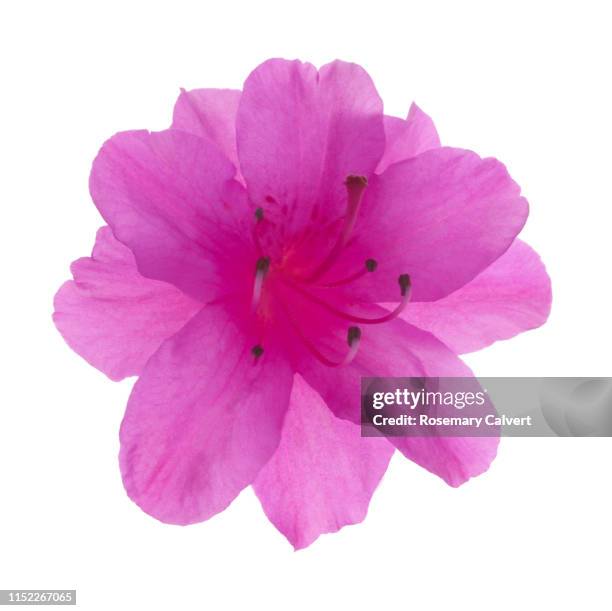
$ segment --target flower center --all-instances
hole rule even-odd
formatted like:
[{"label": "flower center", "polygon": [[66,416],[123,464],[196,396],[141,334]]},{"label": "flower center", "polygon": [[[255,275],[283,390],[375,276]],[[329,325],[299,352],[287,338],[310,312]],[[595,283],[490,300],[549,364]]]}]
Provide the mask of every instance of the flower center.
[{"label": "flower center", "polygon": [[[394,319],[404,310],[410,299],[411,291],[411,282],[409,274],[401,274],[398,279],[400,298],[396,308],[384,315],[372,318],[357,315],[335,305],[332,299],[327,299],[320,296],[321,289],[346,288],[368,274],[377,272],[378,264],[375,259],[369,258],[365,261],[363,267],[339,279],[331,281],[322,281],[323,277],[334,268],[351,237],[357,220],[367,182],[365,176],[350,176],[346,178],[347,202],[346,212],[340,223],[335,223],[331,226],[339,225],[337,234],[332,246],[324,257],[309,270],[294,271],[282,263],[272,264],[260,237],[260,229],[268,223],[263,208],[258,208],[255,212],[254,242],[260,256],[256,264],[252,298],[252,308],[254,315],[258,316],[265,282],[272,265],[281,284],[311,304],[325,311],[340,320],[361,325],[381,324]],[[290,326],[310,353],[326,366],[335,367],[349,364],[356,357],[361,341],[361,328],[353,324],[347,328],[348,350],[342,359],[332,359],[325,355],[307,335],[297,319],[280,295],[275,294],[274,298]],[[256,363],[263,354],[263,348],[259,344],[252,349]],[[308,230],[293,248],[302,245],[311,235]]]}]

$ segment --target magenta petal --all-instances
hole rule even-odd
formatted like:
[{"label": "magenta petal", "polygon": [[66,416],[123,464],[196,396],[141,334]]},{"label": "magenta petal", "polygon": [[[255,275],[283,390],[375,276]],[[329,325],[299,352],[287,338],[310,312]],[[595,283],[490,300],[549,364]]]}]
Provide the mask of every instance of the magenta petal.
[{"label": "magenta petal", "polygon": [[373,256],[379,261],[376,273],[368,274],[352,296],[371,301],[395,301],[399,299],[397,285],[388,280],[406,272],[412,277],[412,301],[427,301],[440,299],[467,283],[505,252],[523,226],[528,214],[528,205],[503,164],[494,159],[482,159],[473,152],[457,149],[440,148],[427,151],[412,159],[390,166],[382,175],[374,177],[366,190],[354,241],[344,254],[343,266],[354,269],[354,261],[361,261]]},{"label": "magenta petal", "polygon": [[55,296],[53,320],[67,343],[86,360],[114,380],[139,374],[147,361],[164,340],[176,333],[203,305],[191,299],[170,284],[145,278],[138,273],[132,252],[113,237],[110,228],[104,227],[97,231],[96,241],[91,257],[78,259],[71,266],[74,279],[63,284]]},{"label": "magenta petal", "polygon": [[254,70],[245,82],[237,117],[237,136],[240,165],[253,202],[269,210],[275,206],[284,216],[284,222],[291,230],[302,228],[314,218],[334,218],[346,208],[345,178],[350,174],[368,175],[373,172],[384,150],[384,135],[382,103],[368,74],[358,65],[337,61],[316,70],[311,64],[274,59],[266,62]]},{"label": "magenta petal", "polygon": [[[359,351],[350,365],[334,368],[323,367],[319,362],[311,358],[304,358],[298,364],[299,371],[305,379],[321,396],[330,409],[337,417],[357,423],[361,423],[361,406],[360,397],[361,377],[420,377],[426,375],[422,362],[413,349],[415,342],[427,341],[431,340],[436,346],[441,344],[428,333],[415,328],[397,319],[387,323],[365,328],[362,333]],[[343,337],[337,336],[335,344],[340,345],[346,342],[346,330]],[[386,312],[377,307],[370,310],[378,316]],[[449,352],[446,348],[441,354],[441,360]]]},{"label": "magenta petal", "polygon": [[235,167],[212,142],[177,129],[154,133],[138,131],[118,133],[104,144],[93,164],[90,180],[90,190],[94,201],[118,240],[128,246],[135,256],[139,271],[147,277],[170,282],[197,300],[211,299],[225,289],[226,281],[222,266],[242,238],[229,221],[226,198],[228,181],[234,176]]},{"label": "magenta petal", "polygon": [[[361,418],[360,386],[362,377],[421,377],[426,375],[445,376],[472,376],[471,371],[455,354],[431,334],[406,323],[399,318],[381,325],[369,326],[363,329],[359,351],[355,359],[350,365],[333,369],[322,367],[315,361],[305,359],[301,364],[301,373],[309,384],[319,392],[326,403],[336,416],[359,423]],[[379,316],[386,311],[376,307],[370,311]]]},{"label": "magenta petal", "polygon": [[243,488],[252,483],[263,465],[268,461],[278,446],[283,418],[287,409],[293,376],[284,359],[269,345],[256,365],[251,350],[256,341],[244,335],[220,306],[207,306],[177,334],[165,342],[148,363],[132,392],[121,428],[120,466],[127,494],[145,511],[165,523],[186,524],[203,521],[227,507]]},{"label": "magenta petal", "polygon": [[406,120],[390,116],[384,116],[384,122],[386,141],[385,152],[377,167],[376,172],[380,174],[391,165],[414,157],[428,150],[440,147],[440,140],[432,119],[413,102]]},{"label": "magenta petal", "polygon": [[174,108],[172,128],[182,130],[211,140],[217,144],[226,157],[238,168],[238,161],[236,149],[236,133],[235,129],[236,115],[241,94],[240,90],[222,89],[196,89],[189,91],[182,90]]},{"label": "magenta petal", "polygon": [[[481,474],[486,471],[496,456],[499,439],[495,437],[462,438],[458,437],[393,437],[389,439],[404,456],[441,478],[451,486],[459,486],[471,478]],[[412,336],[412,349],[422,362],[427,377],[469,377],[473,375],[469,368],[443,344],[432,335],[412,328],[411,332]]]},{"label": "magenta petal", "polygon": [[[333,370],[314,367],[306,369],[303,374],[307,382],[318,391],[331,410],[339,417],[359,422],[361,405],[360,396],[360,377],[409,377],[428,376],[453,377],[457,376],[472,377],[472,372],[456,355],[431,334],[397,319],[378,328],[365,330],[359,355],[351,365]],[[495,456],[499,440],[495,438],[442,438],[390,437],[390,441],[408,458],[442,478],[451,485],[456,486],[486,470]]]},{"label": "magenta petal", "polygon": [[393,437],[389,439],[402,453],[406,457],[427,470],[443,479],[446,483],[454,487],[458,487],[473,477],[480,475],[486,471],[496,456],[500,438],[494,437]]},{"label": "magenta petal", "polygon": [[506,253],[470,282],[445,298],[432,302],[416,302],[409,305],[401,317],[407,321],[434,334],[455,352],[464,353],[481,349],[498,340],[510,338],[519,333],[541,326],[548,317],[551,305],[551,283],[541,259],[526,243],[516,240]]},{"label": "magenta petal", "polygon": [[361,437],[359,426],[333,416],[318,393],[309,386],[300,375],[295,375],[289,407],[283,426],[281,441],[275,454],[259,474],[253,486],[269,519],[287,538],[296,549],[307,547],[323,533],[335,532],[344,526],[361,522],[365,517],[371,497],[385,472],[394,449],[386,439]]}]

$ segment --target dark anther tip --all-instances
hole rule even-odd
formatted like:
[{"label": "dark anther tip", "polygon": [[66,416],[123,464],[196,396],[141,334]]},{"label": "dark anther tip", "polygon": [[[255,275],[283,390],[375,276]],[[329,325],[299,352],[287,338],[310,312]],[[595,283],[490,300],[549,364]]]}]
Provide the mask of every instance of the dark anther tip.
[{"label": "dark anther tip", "polygon": [[361,330],[360,328],[356,326],[351,326],[353,327],[349,327],[347,335],[348,346],[352,346],[353,342],[359,340],[361,337]]},{"label": "dark anther tip", "polygon": [[255,210],[255,218],[257,222],[261,222],[263,220],[264,216],[264,212],[263,208],[259,207]]},{"label": "dark anther tip", "polygon": [[367,186],[368,182],[366,176],[352,175],[348,175],[345,181],[345,185],[348,187],[354,186],[353,187],[359,186],[363,187]]},{"label": "dark anther tip", "polygon": [[256,268],[257,272],[262,272],[266,273],[268,271],[270,264],[270,258],[268,257],[260,257],[257,261]]},{"label": "dark anther tip", "polygon": [[260,346],[260,345],[256,345],[252,348],[251,352],[255,359],[259,359],[262,355],[264,351],[263,347]]},{"label": "dark anther tip", "polygon": [[411,279],[409,274],[401,274],[398,279],[398,282],[400,286],[401,291],[401,295],[404,296],[411,285]]},{"label": "dark anther tip", "polygon": [[377,268],[378,264],[376,260],[372,259],[367,259],[365,262],[365,266],[368,272],[374,272]]}]

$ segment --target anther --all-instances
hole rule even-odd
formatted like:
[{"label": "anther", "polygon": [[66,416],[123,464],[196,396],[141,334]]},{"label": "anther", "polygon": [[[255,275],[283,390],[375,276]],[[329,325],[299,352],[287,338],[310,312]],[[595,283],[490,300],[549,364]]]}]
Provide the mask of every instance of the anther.
[{"label": "anther", "polygon": [[264,217],[264,212],[263,208],[259,207],[255,210],[255,218],[258,223],[262,221]]},{"label": "anther", "polygon": [[256,267],[256,271],[253,289],[252,308],[254,311],[258,307],[261,296],[264,280],[269,270],[270,265],[270,261],[269,257],[261,257],[257,260]]},{"label": "anther", "polygon": [[411,288],[411,279],[409,274],[401,274],[398,279],[399,284],[402,297],[409,293]]},{"label": "anther", "polygon": [[359,341],[361,337],[361,328],[354,326],[349,327],[347,335],[347,342],[349,346],[352,346],[355,341]]},{"label": "anther", "polygon": [[347,334],[347,342],[349,346],[349,350],[344,359],[339,364],[339,366],[347,365],[352,362],[356,355],[359,349],[361,338],[361,330],[358,326],[349,327]]},{"label": "anther", "polygon": [[259,358],[263,355],[264,351],[263,347],[259,344],[254,346],[251,350],[251,354],[252,354],[255,360],[255,362],[257,362]]},{"label": "anther", "polygon": [[268,257],[261,257],[257,260],[256,267],[256,272],[258,273],[262,273],[265,275],[269,269],[270,263],[270,258]]},{"label": "anther", "polygon": [[378,264],[376,260],[372,259],[367,259],[365,263],[366,270],[369,272],[374,272],[377,268]]}]

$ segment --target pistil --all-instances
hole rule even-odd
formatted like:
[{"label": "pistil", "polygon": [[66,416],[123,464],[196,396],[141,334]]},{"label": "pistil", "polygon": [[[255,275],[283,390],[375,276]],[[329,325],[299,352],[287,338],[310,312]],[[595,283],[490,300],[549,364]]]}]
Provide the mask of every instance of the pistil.
[{"label": "pistil", "polygon": [[335,262],[350,238],[356,222],[364,192],[367,185],[367,178],[363,176],[348,175],[345,184],[347,191],[347,209],[342,229],[335,244],[327,256],[321,263],[304,281],[311,283],[317,280],[332,267]]}]

